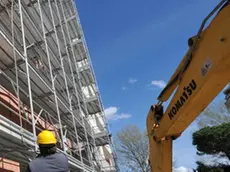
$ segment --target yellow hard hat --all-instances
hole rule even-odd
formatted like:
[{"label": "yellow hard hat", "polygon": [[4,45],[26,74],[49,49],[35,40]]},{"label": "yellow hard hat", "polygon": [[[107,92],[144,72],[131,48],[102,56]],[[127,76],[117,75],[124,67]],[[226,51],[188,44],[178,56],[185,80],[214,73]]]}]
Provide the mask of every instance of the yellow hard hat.
[{"label": "yellow hard hat", "polygon": [[38,134],[37,139],[37,143],[40,144],[56,144],[56,142],[57,142],[55,137],[53,133],[52,132],[47,130],[44,130]]}]

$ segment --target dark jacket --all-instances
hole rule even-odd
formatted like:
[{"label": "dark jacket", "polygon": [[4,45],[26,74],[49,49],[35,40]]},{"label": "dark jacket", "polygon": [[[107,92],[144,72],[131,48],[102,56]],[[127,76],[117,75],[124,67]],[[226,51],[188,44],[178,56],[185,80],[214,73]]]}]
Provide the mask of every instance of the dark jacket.
[{"label": "dark jacket", "polygon": [[28,167],[27,172],[68,172],[69,169],[68,160],[67,156],[62,153],[56,153],[46,156],[39,156],[35,159],[29,163]]}]

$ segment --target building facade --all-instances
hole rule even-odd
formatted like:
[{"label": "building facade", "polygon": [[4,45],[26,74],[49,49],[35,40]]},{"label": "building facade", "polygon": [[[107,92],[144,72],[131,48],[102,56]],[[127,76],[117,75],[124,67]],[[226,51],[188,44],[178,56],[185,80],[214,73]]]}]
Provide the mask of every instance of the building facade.
[{"label": "building facade", "polygon": [[8,171],[3,166],[12,162],[21,168],[15,171],[24,171],[29,161],[33,159],[39,150],[36,144],[36,136],[41,130],[46,129],[53,131],[57,138],[58,151],[65,153],[69,157],[70,170],[75,172],[82,171],[86,172],[97,171],[109,172],[118,171],[116,163],[116,157],[104,113],[99,91],[84,36],[75,4],[73,0],[1,0],[0,3],[0,150],[1,165],[0,169]]}]

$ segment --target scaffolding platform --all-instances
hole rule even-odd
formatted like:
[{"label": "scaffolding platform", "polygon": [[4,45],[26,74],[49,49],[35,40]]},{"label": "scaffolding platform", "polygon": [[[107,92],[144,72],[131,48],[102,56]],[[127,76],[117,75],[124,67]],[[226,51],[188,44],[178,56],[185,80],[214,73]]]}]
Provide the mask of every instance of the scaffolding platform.
[{"label": "scaffolding platform", "polygon": [[[84,36],[75,4],[73,0],[0,0],[0,7],[0,105],[0,147],[9,153],[7,157],[20,163],[24,167],[29,160],[34,157],[37,150],[36,141],[36,136],[41,130],[46,129],[52,130],[56,135],[58,142],[58,150],[66,154],[69,158],[70,166],[72,171],[118,171],[114,156],[106,157],[107,152],[114,155],[113,146],[106,121],[98,87],[92,66]],[[26,150],[25,154],[20,153],[21,149]]]}]

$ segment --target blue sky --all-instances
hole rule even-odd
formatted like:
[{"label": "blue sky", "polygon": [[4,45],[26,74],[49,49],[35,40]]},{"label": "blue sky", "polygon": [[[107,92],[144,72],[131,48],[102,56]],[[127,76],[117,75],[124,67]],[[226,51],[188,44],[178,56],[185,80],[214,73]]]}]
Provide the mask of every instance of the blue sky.
[{"label": "blue sky", "polygon": [[[77,7],[93,65],[104,106],[112,116],[110,122],[110,131],[114,134],[122,127],[128,124],[137,124],[141,129],[145,129],[146,116],[151,104],[156,103],[156,99],[162,88],[153,84],[160,84],[152,81],[162,81],[167,82],[171,76],[187,50],[187,41],[189,37],[196,34],[202,21],[206,16],[215,6],[220,0],[190,0],[176,1],[130,0],[118,0],[114,1],[108,0],[76,0]],[[178,166],[184,166],[190,168],[195,167],[196,151],[192,144],[191,135],[195,124],[194,122],[183,134],[179,139],[174,142],[174,154]]]}]

